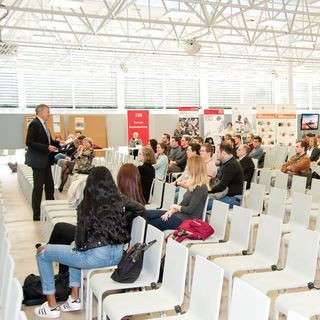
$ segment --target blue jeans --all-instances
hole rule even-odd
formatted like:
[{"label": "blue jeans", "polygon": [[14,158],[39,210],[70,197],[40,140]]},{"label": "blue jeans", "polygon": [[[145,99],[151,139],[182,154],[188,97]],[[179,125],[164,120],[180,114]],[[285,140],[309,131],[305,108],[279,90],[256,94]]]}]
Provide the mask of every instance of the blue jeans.
[{"label": "blue jeans", "polygon": [[[230,209],[233,208],[234,205],[240,206],[241,201],[242,199],[242,195],[239,195],[235,196],[224,196],[217,200],[228,204]],[[209,212],[212,208],[213,202],[213,200],[209,200],[207,209]]]},{"label": "blue jeans", "polygon": [[152,225],[162,231],[167,230],[176,229],[183,221],[174,215],[171,216],[168,220],[169,221],[162,221],[161,216],[167,211],[163,210],[147,210],[147,219],[148,223]]},{"label": "blue jeans", "polygon": [[59,153],[55,155],[54,160],[55,158],[55,163],[58,163],[58,160],[65,159],[67,156],[66,155],[62,153]]},{"label": "blue jeans", "polygon": [[80,287],[81,281],[81,269],[88,269],[106,267],[118,264],[123,254],[123,244],[119,245],[109,245],[95,248],[84,251],[78,251],[72,250],[73,247],[69,245],[47,245],[43,251],[36,256],[39,271],[41,279],[43,295],[55,294],[55,287],[53,262],[58,262],[69,266],[69,287]]}]

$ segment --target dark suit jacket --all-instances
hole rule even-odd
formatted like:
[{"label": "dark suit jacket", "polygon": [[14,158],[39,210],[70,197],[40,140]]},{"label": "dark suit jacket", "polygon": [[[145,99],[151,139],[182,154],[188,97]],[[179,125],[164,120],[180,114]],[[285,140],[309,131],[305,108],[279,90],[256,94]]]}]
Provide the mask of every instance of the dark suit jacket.
[{"label": "dark suit jacket", "polygon": [[314,148],[311,153],[310,157],[310,161],[317,161],[319,159],[320,155],[320,149],[318,148]]},{"label": "dark suit jacket", "polygon": [[154,167],[150,164],[144,164],[139,166],[138,165],[138,169],[141,177],[141,182],[143,194],[144,198],[146,203],[148,203],[150,194],[150,190],[152,185],[152,182],[155,177],[155,171]]},{"label": "dark suit jacket", "polygon": [[[29,166],[33,168],[42,169],[54,164],[54,157],[55,153],[49,152],[48,147],[49,146],[48,137],[44,128],[40,120],[36,117],[29,125],[26,140],[26,144],[28,148],[25,159],[25,163]],[[51,145],[59,147],[59,141],[53,140],[50,134],[50,136]]]},{"label": "dark suit jacket", "polygon": [[244,177],[244,181],[248,182],[247,183],[247,185],[246,189],[249,189],[254,172],[255,166],[252,160],[249,156],[245,156],[239,161],[243,169]]}]

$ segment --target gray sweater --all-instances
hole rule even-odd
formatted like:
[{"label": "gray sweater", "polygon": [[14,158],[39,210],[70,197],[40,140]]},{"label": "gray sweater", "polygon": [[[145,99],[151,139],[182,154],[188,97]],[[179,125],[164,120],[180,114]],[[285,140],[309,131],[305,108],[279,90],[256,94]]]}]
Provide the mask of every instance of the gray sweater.
[{"label": "gray sweater", "polygon": [[189,190],[184,194],[183,199],[180,204],[182,206],[181,208],[181,212],[180,212],[174,215],[182,220],[191,220],[195,218],[197,218],[201,219],[204,208],[205,203],[208,195],[208,190],[206,185],[201,185],[203,186],[197,186],[192,192]]}]

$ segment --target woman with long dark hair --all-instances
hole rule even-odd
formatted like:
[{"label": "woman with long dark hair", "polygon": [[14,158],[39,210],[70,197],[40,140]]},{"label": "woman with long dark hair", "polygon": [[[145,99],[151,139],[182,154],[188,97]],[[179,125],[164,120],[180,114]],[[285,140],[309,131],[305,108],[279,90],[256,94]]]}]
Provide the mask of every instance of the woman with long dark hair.
[{"label": "woman with long dark hair", "polygon": [[[92,169],[88,177],[84,193],[84,197],[77,210],[77,223],[75,235],[75,246],[65,245],[43,245],[37,249],[37,262],[41,280],[43,293],[47,298],[47,302],[36,308],[35,313],[38,317],[49,318],[56,318],[60,317],[60,310],[66,312],[80,310],[81,306],[81,302],[79,296],[79,292],[81,277],[81,269],[100,268],[118,264],[122,256],[124,244],[130,241],[130,237],[125,227],[122,198],[109,170],[104,167],[97,167]],[[71,288],[71,294],[66,302],[59,308],[56,304],[53,262],[58,262],[69,266],[69,284]]]}]

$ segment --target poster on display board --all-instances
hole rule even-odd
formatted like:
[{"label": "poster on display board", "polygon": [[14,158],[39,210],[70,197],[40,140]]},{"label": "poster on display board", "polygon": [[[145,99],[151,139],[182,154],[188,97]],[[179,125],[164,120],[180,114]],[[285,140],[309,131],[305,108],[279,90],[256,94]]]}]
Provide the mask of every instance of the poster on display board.
[{"label": "poster on display board", "polygon": [[204,139],[211,138],[212,138],[215,145],[218,145],[221,141],[221,137],[224,133],[224,110],[220,109],[205,109],[204,112]]},{"label": "poster on display board", "polygon": [[144,145],[148,145],[147,144],[149,140],[149,110],[127,110],[128,132],[128,144],[131,139],[132,139],[134,131],[135,132],[137,132]]},{"label": "poster on display board", "polygon": [[256,131],[255,130],[255,118],[253,114],[252,107],[247,105],[236,105],[232,107],[232,119],[233,129],[235,134],[244,134],[248,133]]},{"label": "poster on display board", "polygon": [[277,108],[277,143],[280,143],[285,144],[290,146],[295,144],[296,138],[297,127],[296,120],[297,116],[296,115],[296,106],[294,105],[278,105]]},{"label": "poster on display board", "polygon": [[185,134],[192,136],[199,136],[200,134],[199,117],[199,108],[197,107],[179,107],[179,122],[178,122],[176,130],[174,131],[174,135],[181,136]]},{"label": "poster on display board", "polygon": [[276,139],[277,116],[276,115],[276,105],[257,105],[256,112],[256,134],[260,136],[262,138],[263,144],[267,145],[274,144]]}]

